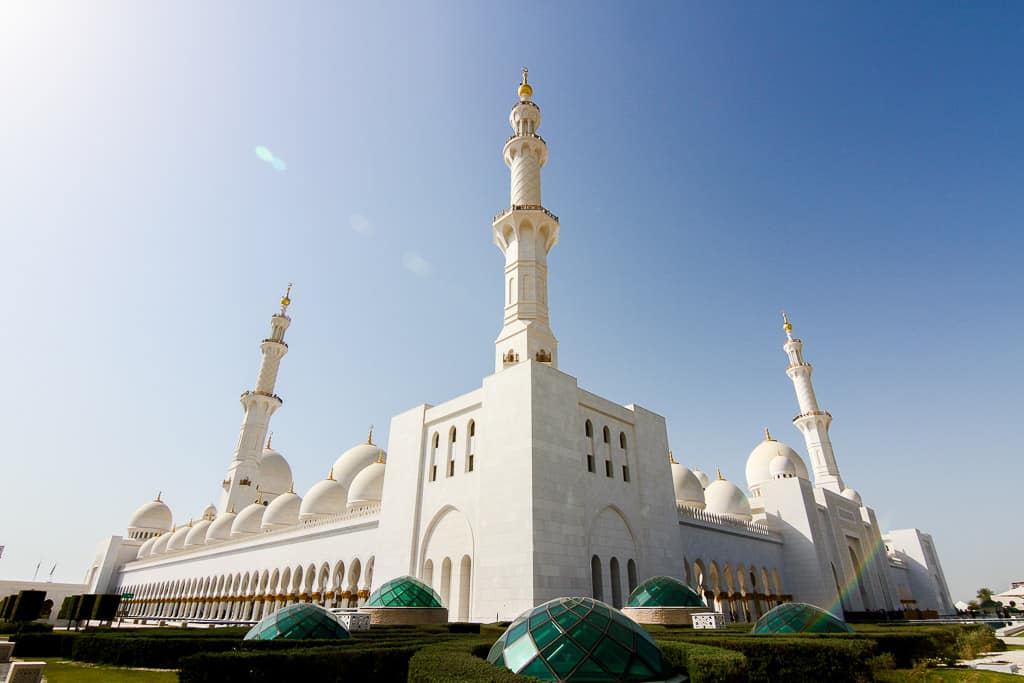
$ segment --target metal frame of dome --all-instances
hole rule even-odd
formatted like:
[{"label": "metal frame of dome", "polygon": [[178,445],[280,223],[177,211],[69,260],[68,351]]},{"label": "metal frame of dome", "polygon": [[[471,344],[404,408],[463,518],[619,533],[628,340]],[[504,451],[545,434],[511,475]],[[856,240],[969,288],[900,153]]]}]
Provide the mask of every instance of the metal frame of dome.
[{"label": "metal frame of dome", "polygon": [[664,576],[655,576],[643,582],[630,594],[627,603],[627,607],[705,607],[704,603],[696,592],[684,583],[672,577]]},{"label": "metal frame of dome", "polygon": [[297,603],[285,607],[272,613],[253,626],[244,637],[244,640],[271,640],[282,639],[293,640],[316,639],[347,639],[351,637],[348,631],[335,615],[318,605],[307,603]]},{"label": "metal frame of dome", "polygon": [[402,576],[386,582],[371,595],[366,603],[366,607],[401,607],[424,608],[444,608],[441,598],[429,585],[410,576]]},{"label": "metal frame of dome", "polygon": [[496,666],[502,666],[516,673],[549,681],[604,681],[621,682],[664,680],[668,674],[668,666],[660,650],[646,630],[609,605],[589,597],[568,597],[551,600],[523,614],[513,622],[492,647],[486,659]]},{"label": "metal frame of dome", "polygon": [[759,618],[750,633],[764,635],[802,633],[854,633],[852,628],[829,612],[812,604],[791,602],[779,605],[767,612]]}]

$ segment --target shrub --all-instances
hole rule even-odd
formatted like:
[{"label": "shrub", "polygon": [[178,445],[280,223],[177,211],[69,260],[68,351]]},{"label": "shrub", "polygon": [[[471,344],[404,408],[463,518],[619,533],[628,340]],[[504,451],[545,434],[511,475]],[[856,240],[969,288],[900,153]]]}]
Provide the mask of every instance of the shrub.
[{"label": "shrub", "polygon": [[73,641],[80,635],[74,632],[51,632],[49,633],[24,633],[15,635],[11,638],[15,643],[14,656],[22,658],[33,657],[59,657],[67,659],[71,659]]},{"label": "shrub", "polygon": [[978,625],[966,625],[961,627],[956,638],[957,653],[960,659],[974,659],[983,653],[1005,650],[1005,643],[996,637],[994,631],[986,625],[980,624]]},{"label": "shrub", "polygon": [[178,668],[183,658],[200,653],[217,653],[241,650],[275,650],[337,646],[337,640],[311,641],[283,640],[271,641],[244,641],[238,638],[193,637],[189,638],[171,637],[156,638],[134,637],[124,638],[115,633],[105,634],[82,634],[73,644],[70,658],[80,661],[121,666],[170,669]]},{"label": "shrub", "polygon": [[453,683],[461,681],[489,681],[493,683],[525,683],[536,682],[535,678],[518,675],[504,668],[497,667],[484,659],[494,641],[489,638],[481,640],[464,640],[428,646],[419,649],[408,662],[408,683]]},{"label": "shrub", "polygon": [[253,683],[310,680],[327,682],[404,681],[408,675],[408,662],[417,647],[374,649],[353,647],[348,645],[310,649],[296,649],[279,652],[228,652],[212,654],[198,654],[182,659],[179,674],[180,683]]},{"label": "shrub", "polygon": [[447,629],[449,633],[458,634],[479,634],[482,626],[478,623],[455,622],[447,624]]},{"label": "shrub", "polygon": [[120,604],[121,596],[116,594],[101,594],[97,596],[90,618],[94,620],[103,621],[112,621],[116,616],[117,610]]},{"label": "shrub", "polygon": [[53,625],[47,623],[25,622],[0,622],[0,633],[8,634],[31,633],[38,633],[51,632],[53,629]]},{"label": "shrub", "polygon": [[666,640],[658,640],[657,642],[668,662],[677,670],[687,672],[690,683],[745,683],[748,679],[748,670],[746,657],[742,653],[738,652],[696,643]]},{"label": "shrub", "polygon": [[81,600],[81,595],[71,595],[64,598],[58,613],[58,619],[65,620],[73,620],[77,611],[77,603]]},{"label": "shrub", "polygon": [[86,621],[90,619],[98,596],[94,594],[85,594],[80,596],[75,606],[75,613],[68,618],[78,621]]},{"label": "shrub", "polygon": [[13,607],[9,621],[16,622],[26,622],[33,621],[39,618],[46,595],[46,591],[28,590],[22,590],[17,595],[13,602]]}]

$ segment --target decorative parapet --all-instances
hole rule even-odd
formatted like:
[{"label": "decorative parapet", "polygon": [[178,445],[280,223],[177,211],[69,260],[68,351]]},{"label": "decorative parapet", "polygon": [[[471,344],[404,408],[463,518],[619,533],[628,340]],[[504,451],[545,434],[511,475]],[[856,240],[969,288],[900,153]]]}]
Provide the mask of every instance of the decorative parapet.
[{"label": "decorative parapet", "polygon": [[803,413],[799,414],[792,419],[793,422],[797,422],[796,421],[806,417],[819,416],[826,416],[830,419],[832,418],[831,414],[827,411],[810,411]]},{"label": "decorative parapet", "polygon": [[732,533],[749,536],[779,543],[783,543],[781,535],[770,529],[764,522],[747,522],[680,504],[676,504],[680,523],[712,529],[718,529]]},{"label": "decorative parapet", "polygon": [[501,212],[495,215],[492,222],[497,222],[514,211],[521,210],[540,211],[557,223],[560,222],[558,217],[550,211],[541,205],[526,204],[518,205],[513,204],[513,205]]}]

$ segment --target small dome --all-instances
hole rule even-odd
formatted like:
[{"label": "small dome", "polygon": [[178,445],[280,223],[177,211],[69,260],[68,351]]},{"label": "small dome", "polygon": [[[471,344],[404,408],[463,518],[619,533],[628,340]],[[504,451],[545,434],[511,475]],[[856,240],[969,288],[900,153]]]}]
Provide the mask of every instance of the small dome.
[{"label": "small dome", "polygon": [[705,491],[706,511],[744,521],[750,521],[752,517],[751,508],[748,500],[740,488],[731,482],[723,479],[718,479],[710,484]]},{"label": "small dome", "polygon": [[694,590],[677,579],[665,576],[657,576],[649,579],[638,586],[630,595],[627,603],[627,607],[705,607],[704,603]]},{"label": "small dome", "polygon": [[351,636],[342,623],[329,611],[318,605],[310,603],[296,603],[275,611],[252,627],[245,636],[243,640],[275,640],[279,639],[296,640],[319,639],[347,639]]},{"label": "small dome", "polygon": [[205,540],[207,544],[229,539],[230,538],[233,524],[237,516],[235,512],[229,511],[219,515],[209,526],[206,533]]},{"label": "small dome", "polygon": [[202,517],[205,520],[212,521],[216,518],[217,514],[217,510],[214,505],[210,504],[204,510]]},{"label": "small dome", "polygon": [[797,476],[797,468],[794,461],[790,458],[782,454],[776,454],[769,463],[769,472],[771,479],[788,478],[793,478]]},{"label": "small dome", "polygon": [[440,596],[427,584],[410,576],[402,576],[385,583],[372,594],[366,603],[366,607],[398,607],[439,608],[443,607]]},{"label": "small dome", "polygon": [[385,463],[377,461],[366,467],[357,474],[352,481],[348,491],[348,507],[351,508],[369,503],[381,501],[384,478]]},{"label": "small dome", "polygon": [[487,658],[493,665],[506,668],[515,673],[550,681],[582,680],[591,681],[662,681],[670,675],[670,667],[647,631],[617,610],[602,602],[586,597],[555,598],[520,615],[492,646]]},{"label": "small dome", "polygon": [[170,508],[158,498],[146,503],[138,508],[133,514],[128,524],[129,536],[134,538],[144,533],[158,534],[171,529],[172,523],[172,514]]},{"label": "small dome", "polygon": [[200,546],[206,544],[207,535],[209,528],[212,524],[211,520],[204,517],[198,522],[194,524],[185,539],[184,547]]},{"label": "small dome", "polygon": [[700,509],[705,509],[705,501],[704,488],[696,475],[688,468],[680,464],[673,462],[671,466],[672,477],[677,503]]},{"label": "small dome", "polygon": [[302,499],[293,492],[288,492],[279,496],[268,505],[262,519],[261,525],[263,529],[284,528],[298,524]]},{"label": "small dome", "polygon": [[710,479],[708,475],[702,471],[698,469],[694,469],[692,472],[701,484],[701,485],[705,490],[710,484]]},{"label": "small dome", "polygon": [[259,482],[260,490],[269,496],[276,496],[288,491],[292,484],[293,479],[290,466],[282,454],[272,448],[264,448],[259,463]]},{"label": "small dome", "polygon": [[759,484],[773,478],[770,471],[770,464],[775,457],[780,455],[792,461],[796,471],[796,476],[805,480],[809,478],[807,469],[801,457],[788,445],[770,438],[766,438],[752,450],[748,458],[745,471],[748,488],[753,488]]},{"label": "small dome", "polygon": [[756,634],[828,633],[851,633],[855,632],[847,624],[828,612],[816,606],[804,603],[783,603],[765,613],[756,622],[751,633]]},{"label": "small dome", "polygon": [[163,534],[156,539],[151,549],[151,555],[159,555],[166,552],[168,543],[172,536],[172,532],[168,531]]},{"label": "small dome", "polygon": [[333,478],[329,478],[317,482],[307,493],[300,506],[299,519],[303,521],[339,514],[345,512],[347,508],[347,494],[345,488]]},{"label": "small dome", "polygon": [[167,544],[166,549],[167,551],[178,550],[184,547],[186,538],[192,527],[189,525],[184,525],[174,531],[171,536]]},{"label": "small dome", "polygon": [[355,476],[366,467],[378,460],[381,456],[386,460],[386,451],[369,442],[369,437],[366,443],[359,444],[344,452],[335,462],[333,468],[333,477],[348,491]]},{"label": "small dome", "polygon": [[137,553],[137,559],[142,559],[149,556],[152,551],[152,547],[158,539],[157,537],[152,537],[142,543]]},{"label": "small dome", "polygon": [[850,488],[846,488],[841,492],[841,496],[850,500],[854,502],[859,506],[863,506],[863,502],[861,496],[857,490]]},{"label": "small dome", "polygon": [[254,502],[243,509],[235,518],[232,524],[231,531],[231,537],[235,537],[259,533],[261,529],[262,520],[267,507],[261,503]]}]

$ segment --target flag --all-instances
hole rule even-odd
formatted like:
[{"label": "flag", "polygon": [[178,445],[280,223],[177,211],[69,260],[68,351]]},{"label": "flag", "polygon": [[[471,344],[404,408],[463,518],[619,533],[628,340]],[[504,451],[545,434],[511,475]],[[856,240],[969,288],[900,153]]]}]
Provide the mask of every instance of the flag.
[{"label": "flag", "polygon": [[35,581],[37,577],[39,569],[40,569],[41,565],[41,561],[37,563],[37,567],[33,576],[33,581]]},{"label": "flag", "polygon": [[6,546],[0,545],[0,546],[0,556],[1,558],[5,547]]},{"label": "flag", "polygon": [[56,562],[51,569],[49,573],[49,578],[52,582],[52,578],[55,571],[56,565],[57,567]]}]

